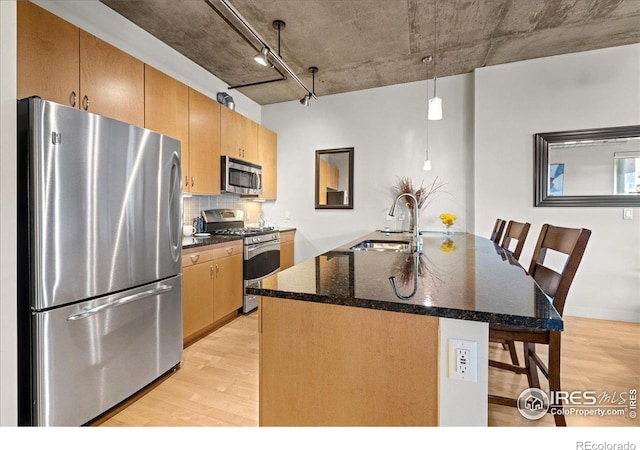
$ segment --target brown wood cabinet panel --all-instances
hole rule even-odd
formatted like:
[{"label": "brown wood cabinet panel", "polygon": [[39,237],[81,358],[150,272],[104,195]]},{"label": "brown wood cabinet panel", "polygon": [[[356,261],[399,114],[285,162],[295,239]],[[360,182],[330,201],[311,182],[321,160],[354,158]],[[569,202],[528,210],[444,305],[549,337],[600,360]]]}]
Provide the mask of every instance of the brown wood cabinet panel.
[{"label": "brown wood cabinet panel", "polygon": [[213,283],[214,269],[213,262],[210,261],[183,268],[183,340],[187,340],[208,326],[213,322]]},{"label": "brown wood cabinet panel", "polygon": [[262,168],[262,194],[258,197],[266,199],[277,199],[277,134],[274,132],[258,124],[258,162]]},{"label": "brown wood cabinet panel", "polygon": [[189,94],[187,86],[149,65],[145,65],[145,99],[144,103],[145,115],[145,127],[181,141],[181,156],[183,181],[185,181],[184,190],[188,192],[192,188],[189,170],[189,117],[188,113],[189,105]]},{"label": "brown wood cabinet panel", "polygon": [[242,306],[243,296],[243,260],[241,254],[231,256],[217,259],[213,261],[214,267],[214,294],[213,292],[214,303],[213,320],[215,321],[235,311]]},{"label": "brown wood cabinet panel", "polygon": [[294,244],[293,240],[288,242],[281,242],[280,257],[280,269],[281,271],[293,266],[294,264]]},{"label": "brown wood cabinet panel", "polygon": [[259,307],[260,320],[259,377],[259,426],[434,426],[438,424],[438,351],[439,319],[435,317],[276,298],[262,297]]},{"label": "brown wood cabinet panel", "polygon": [[226,155],[246,161],[258,164],[258,124],[230,109],[225,107],[221,107],[221,155]]},{"label": "brown wood cabinet panel", "polygon": [[88,111],[138,126],[144,127],[144,63],[94,36],[80,29],[80,85],[81,95],[79,99],[80,107]]},{"label": "brown wood cabinet panel", "polygon": [[189,87],[189,174],[191,183],[190,192],[214,195],[220,194],[220,103]]},{"label": "brown wood cabinet panel", "polygon": [[33,96],[39,96],[43,99],[70,106],[76,106],[80,100],[79,59],[79,28],[69,23],[29,1],[17,1],[17,99]]}]

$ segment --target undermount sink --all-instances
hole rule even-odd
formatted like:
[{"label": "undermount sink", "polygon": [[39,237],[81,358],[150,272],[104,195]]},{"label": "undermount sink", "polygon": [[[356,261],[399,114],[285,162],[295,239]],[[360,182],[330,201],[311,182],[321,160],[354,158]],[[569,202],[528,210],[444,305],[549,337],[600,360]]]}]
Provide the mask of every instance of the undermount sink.
[{"label": "undermount sink", "polygon": [[373,240],[365,240],[349,248],[352,250],[361,251],[381,251],[404,252],[411,252],[411,245],[409,241]]}]

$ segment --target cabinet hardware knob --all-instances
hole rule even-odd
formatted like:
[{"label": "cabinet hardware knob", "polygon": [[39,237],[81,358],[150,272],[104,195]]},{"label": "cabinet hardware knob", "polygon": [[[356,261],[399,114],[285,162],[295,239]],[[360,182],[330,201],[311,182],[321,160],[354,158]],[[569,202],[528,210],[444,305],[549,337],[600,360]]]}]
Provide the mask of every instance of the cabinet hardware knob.
[{"label": "cabinet hardware knob", "polygon": [[220,271],[218,264],[215,264],[216,270],[216,278],[219,273],[219,269]]},{"label": "cabinet hardware knob", "polygon": [[189,177],[187,176],[185,176],[185,187],[187,187],[188,189],[189,183]]},{"label": "cabinet hardware knob", "polygon": [[194,255],[190,255],[190,258],[192,262],[192,263],[196,264],[200,257],[200,254],[196,254]]},{"label": "cabinet hardware knob", "polygon": [[89,105],[89,100],[87,96],[85,95],[83,98],[83,103],[82,105],[84,110],[87,111],[88,111]]},{"label": "cabinet hardware knob", "polygon": [[232,255],[234,250],[234,248],[232,247],[228,248],[227,247],[226,252],[229,254],[227,255]]},{"label": "cabinet hardware knob", "polygon": [[74,107],[76,106],[77,98],[76,92],[74,91],[72,91],[69,98],[71,106]]},{"label": "cabinet hardware knob", "polygon": [[194,187],[195,183],[195,178],[193,177],[191,177],[191,187]]},{"label": "cabinet hardware knob", "polygon": [[213,264],[211,264],[210,267],[210,277],[213,278]]}]

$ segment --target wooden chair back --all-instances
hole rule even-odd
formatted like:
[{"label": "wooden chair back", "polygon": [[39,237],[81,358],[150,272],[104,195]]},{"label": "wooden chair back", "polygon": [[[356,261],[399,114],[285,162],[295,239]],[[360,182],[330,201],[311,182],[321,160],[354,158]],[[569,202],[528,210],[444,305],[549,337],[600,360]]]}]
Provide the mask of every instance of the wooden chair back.
[{"label": "wooden chair back", "polygon": [[519,259],[521,253],[525,243],[530,227],[530,223],[526,222],[524,223],[513,221],[509,221],[501,244],[500,244],[502,248],[509,250],[512,241],[516,239],[517,243],[516,246],[512,253],[515,258]]},{"label": "wooden chair back", "polygon": [[506,222],[506,221],[498,218],[495,223],[494,226],[493,230],[491,234],[490,240],[496,243],[499,243],[505,228]]},{"label": "wooden chair back", "polygon": [[[592,231],[585,229],[564,228],[545,224],[542,228],[536,245],[529,270],[529,275],[533,277],[544,292],[553,299],[553,305],[562,317],[567,294],[574,278]],[[547,254],[547,250],[553,250],[566,255],[566,260],[560,272],[553,270],[544,264]]]}]

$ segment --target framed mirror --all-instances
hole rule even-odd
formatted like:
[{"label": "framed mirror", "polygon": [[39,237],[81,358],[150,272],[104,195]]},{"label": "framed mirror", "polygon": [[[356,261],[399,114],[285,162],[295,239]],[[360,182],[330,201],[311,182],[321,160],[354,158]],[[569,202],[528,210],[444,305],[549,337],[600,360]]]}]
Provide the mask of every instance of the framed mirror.
[{"label": "framed mirror", "polygon": [[535,171],[534,176],[534,206],[640,206],[640,125],[559,132],[534,134]]},{"label": "framed mirror", "polygon": [[342,148],[338,149],[316,150],[315,173],[315,209],[353,209],[353,168],[354,148]]}]

